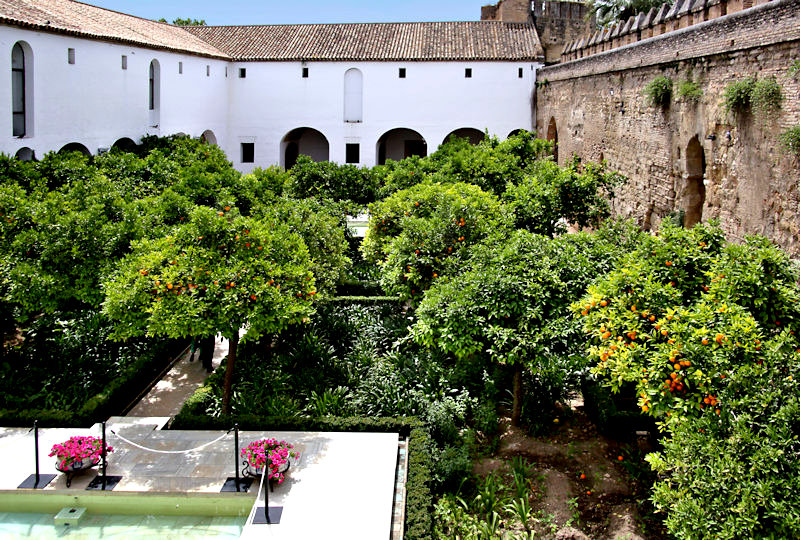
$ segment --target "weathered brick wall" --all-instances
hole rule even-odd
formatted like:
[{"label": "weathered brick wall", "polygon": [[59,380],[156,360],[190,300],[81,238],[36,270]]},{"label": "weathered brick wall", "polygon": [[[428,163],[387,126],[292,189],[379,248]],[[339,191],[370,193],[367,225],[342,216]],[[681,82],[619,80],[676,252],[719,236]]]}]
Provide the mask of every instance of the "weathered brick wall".
[{"label": "weathered brick wall", "polygon": [[[702,220],[717,218],[730,238],[739,241],[747,234],[765,234],[796,257],[800,255],[800,159],[780,149],[777,135],[788,127],[800,125],[800,74],[788,74],[793,61],[800,60],[800,3],[796,0],[777,0],[763,5],[592,56],[539,70],[536,100],[536,116],[539,133],[546,137],[551,120],[558,133],[559,160],[562,164],[574,154],[585,160],[607,159],[609,166],[631,178],[614,203],[616,213],[632,217],[648,228],[655,228],[664,216],[691,206],[691,166],[687,161],[687,149],[694,136],[702,144],[704,163],[705,202],[702,207]],[[770,117],[727,113],[722,98],[727,84],[749,76],[758,78],[775,77],[782,88],[784,98],[780,112]],[[660,74],[670,77],[676,85],[687,78],[699,84],[704,94],[697,103],[680,99],[674,93],[670,106],[664,109],[650,105],[642,92],[646,85]]]}]

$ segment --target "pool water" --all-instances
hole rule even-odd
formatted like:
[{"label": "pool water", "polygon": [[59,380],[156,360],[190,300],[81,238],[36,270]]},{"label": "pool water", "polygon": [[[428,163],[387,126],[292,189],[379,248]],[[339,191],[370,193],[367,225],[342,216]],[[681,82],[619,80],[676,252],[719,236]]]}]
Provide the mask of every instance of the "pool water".
[{"label": "pool water", "polygon": [[54,525],[54,514],[28,513],[0,513],[0,538],[5,539],[30,538],[45,539],[65,538],[76,539],[85,539],[110,538],[161,539],[240,538],[247,517],[160,516],[151,516],[85,514],[76,525]]}]

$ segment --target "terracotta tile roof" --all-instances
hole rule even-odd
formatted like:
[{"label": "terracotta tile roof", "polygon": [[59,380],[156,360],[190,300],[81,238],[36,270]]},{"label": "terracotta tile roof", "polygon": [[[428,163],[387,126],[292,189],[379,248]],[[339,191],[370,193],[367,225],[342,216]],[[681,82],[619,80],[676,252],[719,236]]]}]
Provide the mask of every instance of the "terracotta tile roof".
[{"label": "terracotta tile roof", "polygon": [[450,60],[534,60],[543,58],[544,54],[538,35],[533,25],[492,21],[464,22],[378,23],[239,26],[221,26],[187,27],[187,31],[220,49],[236,60],[253,61],[325,60],[331,61]]},{"label": "terracotta tile roof", "polygon": [[225,54],[210,44],[178,27],[125,14],[69,0],[0,0],[0,24],[15,25],[42,31],[68,34],[82,37],[119,42],[150,48],[184,52],[211,57],[228,58]]}]

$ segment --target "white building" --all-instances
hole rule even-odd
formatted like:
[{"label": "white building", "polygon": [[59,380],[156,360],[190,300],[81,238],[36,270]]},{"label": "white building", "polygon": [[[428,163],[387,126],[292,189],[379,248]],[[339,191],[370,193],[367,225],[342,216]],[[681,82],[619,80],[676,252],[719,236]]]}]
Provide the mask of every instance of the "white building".
[{"label": "white building", "polygon": [[503,139],[516,129],[534,129],[533,99],[537,67],[542,66],[543,50],[533,24],[490,21],[413,23],[193,27],[182,28],[139,18],[68,0],[0,0],[0,59],[0,103],[6,103],[6,115],[0,114],[0,151],[26,159],[68,146],[94,154],[113,145],[133,144],[146,134],[202,136],[222,147],[237,168],[245,172],[256,166],[291,165],[300,153],[316,159],[370,166],[385,160],[431,152],[452,133],[478,138],[485,130]]}]

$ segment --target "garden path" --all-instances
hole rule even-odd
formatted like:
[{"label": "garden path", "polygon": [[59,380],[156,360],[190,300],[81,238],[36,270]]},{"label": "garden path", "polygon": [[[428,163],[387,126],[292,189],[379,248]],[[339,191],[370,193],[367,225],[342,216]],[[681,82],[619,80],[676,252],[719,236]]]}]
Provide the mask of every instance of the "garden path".
[{"label": "garden path", "polygon": [[[204,381],[209,375],[202,366],[196,353],[194,361],[190,361],[191,354],[187,351],[175,364],[165,376],[127,413],[126,417],[172,417],[178,414],[183,404]],[[212,363],[214,370],[218,367],[228,351],[228,340],[217,336],[215,340],[215,346]]]}]

